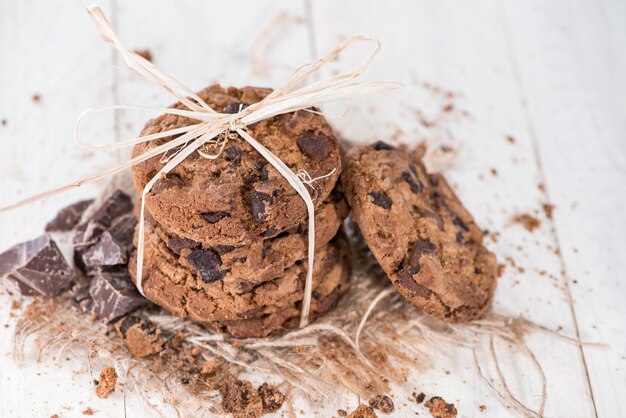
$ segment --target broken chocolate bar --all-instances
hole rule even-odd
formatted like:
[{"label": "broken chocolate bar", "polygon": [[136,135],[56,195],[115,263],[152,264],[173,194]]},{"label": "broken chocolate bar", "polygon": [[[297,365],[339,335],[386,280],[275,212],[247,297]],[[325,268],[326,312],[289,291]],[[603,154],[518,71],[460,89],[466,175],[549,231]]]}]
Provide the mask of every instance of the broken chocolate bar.
[{"label": "broken chocolate bar", "polygon": [[129,213],[118,218],[112,224],[110,229],[102,232],[97,242],[88,248],[82,255],[82,262],[85,267],[90,268],[126,264],[129,256],[133,248],[133,237],[136,221],[133,215]]},{"label": "broken chocolate bar", "polygon": [[8,291],[12,293],[19,293],[25,295],[31,295],[40,294],[47,297],[54,297],[71,284],[74,278],[74,274],[54,241],[46,234],[33,240],[18,244],[14,246],[0,255],[0,278],[5,278]]},{"label": "broken chocolate bar", "polygon": [[132,232],[128,231],[134,227],[135,222],[132,218],[132,203],[130,197],[120,190],[116,190],[112,195],[105,200],[94,214],[77,227],[77,232],[74,238],[74,260],[77,267],[84,271],[92,270],[94,267],[109,266],[126,263],[132,244]]},{"label": "broken chocolate bar", "polygon": [[108,323],[125,315],[145,305],[148,301],[137,290],[128,273],[125,269],[121,269],[113,271],[98,271],[90,283],[89,294],[92,300],[93,304],[91,311],[96,318],[106,323]]},{"label": "broken chocolate bar", "polygon": [[88,199],[86,200],[82,200],[68,206],[60,210],[54,219],[53,219],[46,225],[45,230],[47,232],[63,232],[72,230],[80,221],[85,210],[93,203],[93,199]]}]

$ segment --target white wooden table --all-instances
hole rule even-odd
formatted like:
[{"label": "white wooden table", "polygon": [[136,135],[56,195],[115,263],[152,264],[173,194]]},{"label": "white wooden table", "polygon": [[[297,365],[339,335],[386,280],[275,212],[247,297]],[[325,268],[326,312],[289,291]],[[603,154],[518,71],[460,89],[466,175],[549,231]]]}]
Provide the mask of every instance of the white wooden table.
[{"label": "white wooden table", "polygon": [[[252,2],[184,1],[169,2],[108,0],[100,3],[131,47],[151,49],[155,63],[196,90],[215,81],[227,85],[278,85],[293,69],[335,46],[343,37],[356,33],[370,34],[382,42],[383,50],[364,78],[398,79],[406,85],[403,90],[326,108],[337,116],[350,107],[348,115],[329,117],[342,137],[353,142],[395,138],[406,143],[427,139],[433,146],[448,145],[456,150],[444,170],[482,226],[501,235],[489,245],[503,261],[510,256],[524,271],[508,267],[499,284],[494,311],[511,316],[519,315],[575,338],[608,344],[608,348],[582,347],[537,334],[528,341],[545,369],[548,393],[546,417],[626,417],[626,3],[618,0],[554,1],[537,0],[431,1],[256,1]],[[78,0],[0,1],[0,205],[109,166],[127,155],[87,153],[72,142],[72,127],[79,113],[90,106],[116,103],[168,105],[171,99],[124,68],[118,55],[98,39]],[[139,400],[116,393],[108,400],[98,400],[85,373],[72,373],[82,365],[16,364],[9,357],[13,324],[4,295],[0,317],[0,417],[82,416],[82,409],[90,405],[98,416],[124,416],[137,417],[154,415]],[[463,417],[504,417],[512,414],[476,376],[464,356],[452,357],[441,369],[414,376],[412,386],[432,388],[456,405]],[[0,249],[37,235],[58,208],[83,196],[94,196],[103,184],[97,184],[0,216]],[[101,142],[134,136],[150,114],[120,113],[101,116],[86,127],[85,134]],[[515,392],[531,406],[537,405],[537,394],[523,368],[512,365],[507,371],[516,381]],[[517,213],[530,213],[541,219],[541,227],[532,233],[509,222]],[[413,405],[397,411],[396,416],[429,415]],[[425,127],[417,113],[419,109],[427,120],[438,117],[436,126]],[[553,219],[546,218],[541,206],[555,204]],[[453,101],[430,86],[454,92]],[[441,110],[451,101],[455,107],[447,113]]]}]

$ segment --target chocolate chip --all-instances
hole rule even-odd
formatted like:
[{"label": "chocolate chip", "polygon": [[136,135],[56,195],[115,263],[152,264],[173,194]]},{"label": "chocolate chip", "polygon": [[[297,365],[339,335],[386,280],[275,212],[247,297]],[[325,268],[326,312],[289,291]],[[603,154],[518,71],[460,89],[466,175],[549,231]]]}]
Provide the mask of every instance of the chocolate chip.
[{"label": "chocolate chip", "polygon": [[84,212],[93,202],[93,199],[88,199],[86,200],[82,200],[65,207],[58,212],[54,219],[47,224],[45,228],[45,232],[58,231],[69,231],[75,227],[79,223]]},{"label": "chocolate chip", "polygon": [[210,224],[214,224],[225,218],[230,216],[231,215],[227,212],[221,212],[217,211],[219,212],[208,212],[202,213],[202,217]]},{"label": "chocolate chip", "polygon": [[114,271],[98,271],[96,275],[92,280],[90,286],[89,293],[93,301],[92,313],[95,317],[103,322],[108,323],[113,321],[143,306],[148,302],[137,290],[131,280],[127,270],[124,268]]},{"label": "chocolate chip", "polygon": [[40,294],[47,297],[54,297],[71,284],[74,278],[74,272],[68,264],[54,241],[46,234],[33,240],[15,245],[0,255],[0,278],[6,278],[8,290],[12,293],[28,295]]},{"label": "chocolate chip", "polygon": [[423,298],[427,298],[431,292],[426,288],[416,283],[408,273],[402,273],[396,276],[397,283],[415,295]]},{"label": "chocolate chip", "polygon": [[224,149],[224,151],[225,159],[235,164],[237,164],[241,162],[241,160],[242,152],[240,148],[236,146],[230,146]]},{"label": "chocolate chip", "polygon": [[254,192],[250,194],[250,207],[254,218],[256,222],[261,222],[265,221],[268,217],[267,212],[265,214],[266,204],[272,204],[272,198],[268,194],[261,192]]},{"label": "chocolate chip", "polygon": [[456,236],[456,240],[458,244],[462,243],[464,238],[462,232],[457,232]]},{"label": "chocolate chip", "polygon": [[461,218],[457,216],[457,217],[454,218],[453,223],[454,224],[458,226],[462,229],[467,232],[469,232],[469,228]]},{"label": "chocolate chip", "polygon": [[237,102],[233,103],[230,103],[224,107],[223,112],[223,113],[234,114],[239,112],[245,108],[249,106],[247,105],[242,103],[238,103]]},{"label": "chocolate chip", "polygon": [[422,255],[427,254],[431,254],[436,251],[436,247],[430,240],[426,239],[427,240],[421,240],[414,243],[409,251],[408,260],[409,268],[409,272],[412,276],[416,274],[420,271],[420,266],[419,262]]},{"label": "chocolate chip", "polygon": [[406,171],[405,170],[402,174],[402,179],[409,184],[410,188],[413,193],[421,192],[423,190],[423,186],[420,181],[412,176],[410,172]]},{"label": "chocolate chip", "polygon": [[482,269],[478,268],[480,267],[475,267],[474,269],[474,273],[477,274],[482,274]]},{"label": "chocolate chip", "polygon": [[315,161],[323,161],[330,153],[332,149],[332,144],[329,138],[322,134],[311,131],[305,131],[298,139],[297,143],[300,150],[306,155]]},{"label": "chocolate chip", "polygon": [[377,192],[371,192],[367,194],[372,198],[372,203],[385,209],[390,209],[392,205],[392,200],[385,193]]},{"label": "chocolate chip", "polygon": [[180,188],[185,184],[181,177],[175,174],[168,174],[167,177],[157,180],[153,186],[151,190],[152,193],[157,194],[170,189],[175,188]]},{"label": "chocolate chip", "polygon": [[212,248],[220,255],[220,256],[224,254],[228,253],[234,250],[235,248],[234,246],[230,245],[219,245]]},{"label": "chocolate chip", "polygon": [[394,147],[382,141],[378,141],[374,143],[370,146],[375,150],[392,150],[395,148]]},{"label": "chocolate chip", "polygon": [[277,229],[271,226],[268,228],[260,234],[264,237],[270,237],[276,234],[278,231]]},{"label": "chocolate chip", "polygon": [[185,248],[195,249],[200,247],[200,243],[190,239],[178,237],[173,237],[168,239],[166,243],[167,247],[177,254],[181,252]]},{"label": "chocolate chip", "polygon": [[216,251],[209,249],[199,249],[192,251],[186,258],[197,268],[203,282],[210,283],[222,279],[228,271],[226,270],[220,270],[220,268],[222,261],[219,255]]}]

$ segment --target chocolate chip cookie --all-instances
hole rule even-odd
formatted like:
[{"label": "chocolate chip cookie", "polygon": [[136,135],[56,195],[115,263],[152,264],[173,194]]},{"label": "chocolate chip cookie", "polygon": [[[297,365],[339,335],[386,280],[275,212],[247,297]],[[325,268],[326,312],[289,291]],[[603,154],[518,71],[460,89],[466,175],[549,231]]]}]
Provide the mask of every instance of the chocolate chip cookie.
[{"label": "chocolate chip cookie", "polygon": [[[209,160],[195,152],[164,177],[158,180],[146,197],[146,206],[156,221],[173,234],[209,245],[245,245],[261,236],[272,236],[299,225],[307,216],[306,206],[301,198],[278,171],[244,140],[238,137],[229,141],[217,159]],[[339,144],[326,120],[319,114],[302,110],[260,121],[248,127],[249,134],[276,155],[294,172],[304,170],[312,178],[325,177],[315,181],[310,190],[317,209],[328,198],[336,183],[341,169]],[[262,100],[271,90],[251,87],[237,88],[223,88],[215,84],[201,91],[197,94],[215,110],[226,113],[237,113],[241,108]],[[165,165],[159,155],[133,167],[132,174],[135,185],[140,194],[148,181]],[[141,135],[146,135],[181,127],[197,122],[184,117],[173,115],[162,115],[148,122]],[[136,145],[133,151],[134,157],[172,139],[170,137]],[[184,108],[179,103],[173,108]]]},{"label": "chocolate chip cookie", "polygon": [[[201,250],[188,254],[186,262],[180,263],[180,256],[171,251],[156,233],[146,233],[144,256],[143,287],[146,297],[175,314],[203,322],[222,321],[253,318],[273,313],[302,299],[307,268],[307,261],[299,260],[281,273],[279,277],[251,287],[244,293],[231,292],[223,279],[229,273],[219,265],[220,253]],[[314,292],[319,287],[329,273],[350,254],[345,235],[341,233],[326,245],[316,251],[314,270]],[[136,282],[136,254],[129,264],[129,271]]]},{"label": "chocolate chip cookie", "polygon": [[[299,260],[306,258],[308,245],[308,228],[306,223],[297,226],[276,236],[268,238],[259,238],[248,245],[238,246],[221,245],[217,246],[208,246],[189,239],[176,236],[170,233],[156,223],[150,215],[146,213],[146,234],[155,232],[171,251],[179,256],[178,262],[192,269],[197,269],[200,254],[204,254],[207,258],[215,261],[215,267],[226,272],[221,279],[228,290],[235,293],[244,293],[259,284],[280,276],[289,267]],[[335,236],[350,211],[342,193],[337,201],[330,199],[316,211],[316,249],[321,249]],[[210,258],[205,254],[216,254]]]},{"label": "chocolate chip cookie", "polygon": [[[227,332],[232,335],[239,338],[264,337],[277,333],[285,329],[296,328],[299,324],[301,305],[299,301],[292,305],[258,318],[217,322],[210,325],[215,329]],[[310,313],[310,318],[314,319],[331,310],[349,289],[352,269],[350,257],[346,257],[343,262],[335,266],[326,276],[313,294]]]},{"label": "chocolate chip cookie", "polygon": [[478,318],[489,306],[496,286],[497,268],[496,257],[483,246],[483,234],[441,174],[429,174],[417,155],[404,149],[397,149],[383,142],[353,148],[345,155],[342,179],[346,197],[352,208],[352,217],[359,227],[371,251],[398,291],[411,302],[428,313],[449,322],[460,322]]}]

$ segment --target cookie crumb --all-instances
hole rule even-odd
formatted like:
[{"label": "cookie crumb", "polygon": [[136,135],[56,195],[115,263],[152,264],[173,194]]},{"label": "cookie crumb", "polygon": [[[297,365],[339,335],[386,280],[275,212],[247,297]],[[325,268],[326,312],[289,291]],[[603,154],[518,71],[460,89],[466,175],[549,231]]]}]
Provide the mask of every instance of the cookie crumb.
[{"label": "cookie crumb", "polygon": [[284,401],[285,397],[283,393],[274,385],[266,383],[263,383],[258,389],[258,393],[261,399],[263,406],[263,410],[265,413],[269,413],[278,411],[281,407]]},{"label": "cookie crumb", "polygon": [[516,141],[514,137],[510,135],[508,135],[507,137],[506,135],[506,139],[509,143],[514,144],[516,143]]},{"label": "cookie crumb", "polygon": [[222,396],[222,407],[225,412],[230,413],[237,417],[256,418],[260,417],[263,413],[263,404],[261,398],[250,382],[239,380],[235,377],[230,375],[224,379],[219,390]]},{"label": "cookie crumb", "polygon": [[59,415],[58,414],[54,414],[49,417],[51,418],[59,418]]},{"label": "cookie crumb", "polygon": [[118,375],[113,367],[107,367],[101,371],[98,384],[96,388],[96,393],[98,397],[103,398],[107,398],[111,392],[115,389],[116,384]]},{"label": "cookie crumb", "polygon": [[39,103],[41,100],[41,95],[36,93],[32,95],[32,101],[36,103]]},{"label": "cookie crumb", "polygon": [[532,232],[541,226],[541,222],[533,216],[528,214],[520,214],[515,216],[512,220],[513,223],[517,223],[521,225],[530,232]]},{"label": "cookie crumb", "polygon": [[15,300],[13,300],[11,304],[11,310],[17,310],[21,308],[21,303],[19,301]]},{"label": "cookie crumb", "polygon": [[436,396],[429,399],[425,404],[425,405],[429,410],[431,414],[434,418],[453,418],[457,416],[457,410],[453,403],[448,403],[441,397]]},{"label": "cookie crumb", "polygon": [[416,400],[416,401],[419,405],[420,404],[424,401],[425,397],[425,394],[422,392],[421,392],[417,395]]},{"label": "cookie crumb", "polygon": [[394,411],[394,404],[392,400],[387,396],[378,395],[369,401],[369,406],[374,409],[377,409],[386,414],[389,414]]},{"label": "cookie crumb", "polygon": [[81,414],[90,416],[94,415],[94,411],[91,407],[87,407],[86,409],[81,412],[83,413]]},{"label": "cookie crumb", "polygon": [[353,411],[348,417],[349,418],[378,418],[378,417],[371,408],[363,404],[361,404],[358,408]]},{"label": "cookie crumb", "polygon": [[161,330],[152,323],[132,315],[123,318],[115,324],[115,328],[127,347],[133,357],[142,358],[160,352],[165,342],[161,336]]},{"label": "cookie crumb", "polygon": [[543,205],[543,209],[546,215],[549,219],[552,219],[553,213],[555,206],[555,205],[547,203]]},{"label": "cookie crumb", "polygon": [[146,48],[144,49],[137,49],[133,50],[133,52],[145,59],[151,62],[152,62],[152,55],[150,50]]},{"label": "cookie crumb", "polygon": [[337,411],[338,415],[342,417],[346,417],[348,412],[343,409],[338,409]]},{"label": "cookie crumb", "polygon": [[479,408],[480,411],[482,412],[486,410],[488,408],[484,405],[480,405]]}]

